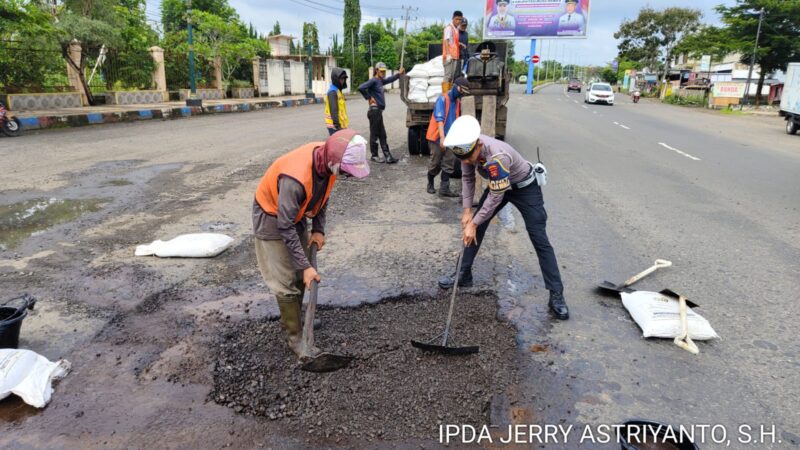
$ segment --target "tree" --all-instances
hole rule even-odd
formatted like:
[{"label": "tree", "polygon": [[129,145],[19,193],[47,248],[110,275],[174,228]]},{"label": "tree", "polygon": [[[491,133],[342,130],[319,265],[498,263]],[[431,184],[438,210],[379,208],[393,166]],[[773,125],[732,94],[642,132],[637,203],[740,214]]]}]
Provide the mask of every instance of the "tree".
[{"label": "tree", "polygon": [[[162,24],[165,32],[173,32],[186,29],[187,25],[186,19],[187,9],[186,0],[162,0],[161,5]],[[192,10],[205,12],[213,14],[227,21],[232,21],[238,18],[236,11],[229,5],[227,0],[192,0]]]},{"label": "tree", "polygon": [[195,48],[198,56],[209,62],[219,59],[223,82],[227,84],[231,82],[234,74],[260,52],[268,51],[268,46],[266,42],[258,39],[253,39],[249,37],[244,26],[236,21],[230,22],[210,13],[199,11],[195,14],[197,32],[195,36]]},{"label": "tree", "polygon": [[756,98],[756,104],[760,104],[762,87],[766,75],[777,70],[785,70],[788,62],[800,59],[800,1],[768,0],[737,0],[736,5],[732,6],[719,5],[716,9],[726,27],[723,36],[728,39],[734,49],[741,54],[741,62],[749,64],[753,53],[759,18],[759,11],[763,9],[764,13],[758,49],[755,55],[755,61],[760,68]]},{"label": "tree", "polygon": [[315,22],[308,23],[304,22],[303,26],[303,30],[302,39],[303,50],[307,52],[310,46],[310,51],[313,56],[320,53],[318,34],[318,30]]},{"label": "tree", "polygon": [[343,49],[344,57],[352,71],[351,78],[352,85],[356,85],[365,79],[358,67],[357,60],[354,60],[353,55],[355,40],[359,35],[361,19],[361,12],[359,0],[344,0],[343,25],[343,38],[344,44]]},{"label": "tree", "polygon": [[699,58],[705,55],[709,55],[715,60],[720,60],[727,55],[735,51],[736,48],[729,35],[727,29],[714,26],[702,26],[696,33],[688,34],[676,45],[674,55],[684,54],[692,58]]},{"label": "tree", "polygon": [[281,33],[281,29],[280,25],[278,21],[276,21],[271,32],[270,31],[269,36],[278,35],[282,34]]},{"label": "tree", "polygon": [[56,30],[53,26],[50,13],[32,2],[17,0],[0,1],[0,91],[11,93],[28,91],[43,92],[49,81],[58,78],[57,84],[66,84],[66,76],[60,47],[55,36]]},{"label": "tree", "polygon": [[[639,16],[634,20],[625,20],[621,23],[620,28],[613,36],[617,39],[623,39],[618,45],[619,57],[639,62],[652,70],[663,71],[662,82],[665,82],[669,71],[669,63],[673,57],[675,46],[688,34],[695,32],[699,29],[702,14],[699,10],[686,8],[672,7],[659,11],[647,7],[640,9]],[[662,68],[661,61],[665,62]]]}]

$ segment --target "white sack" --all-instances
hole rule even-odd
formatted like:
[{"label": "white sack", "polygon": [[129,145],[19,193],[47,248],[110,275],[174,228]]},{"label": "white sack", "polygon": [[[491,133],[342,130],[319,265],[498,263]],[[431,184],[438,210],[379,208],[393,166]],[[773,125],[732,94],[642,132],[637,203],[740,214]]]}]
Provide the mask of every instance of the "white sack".
[{"label": "white sack", "polygon": [[[621,293],[622,303],[642,330],[644,337],[674,338],[680,335],[682,331],[679,303],[677,299],[667,297],[655,292],[641,291],[636,291],[632,293]],[[687,317],[689,337],[694,340],[706,340],[719,338],[707,320],[687,306]]]},{"label": "white sack", "polygon": [[71,366],[67,360],[60,360],[54,363],[30,350],[0,349],[0,400],[12,394],[18,395],[26,403],[37,408],[43,408],[50,400],[53,390],[51,381],[65,377]]},{"label": "white sack", "polygon": [[409,91],[415,90],[418,89],[425,90],[428,88],[429,84],[427,79],[423,78],[414,78],[409,81]]},{"label": "white sack", "polygon": [[445,73],[442,56],[438,56],[428,62],[428,69],[429,77],[444,77]]},{"label": "white sack", "polygon": [[431,101],[435,101],[442,93],[442,90],[441,85],[437,86],[433,85],[434,86],[429,86],[426,92],[426,95],[429,100],[432,98],[433,100]]},{"label": "white sack", "polygon": [[442,77],[432,77],[427,80],[429,86],[432,85],[437,85],[441,86],[443,84],[444,78]]},{"label": "white sack", "polygon": [[426,79],[431,76],[428,71],[428,65],[425,63],[421,64],[418,64],[413,67],[411,71],[407,72],[407,76],[413,79]]},{"label": "white sack", "polygon": [[409,102],[416,103],[429,103],[429,101],[425,89],[420,91],[416,91],[408,93],[408,97]]},{"label": "white sack", "polygon": [[194,234],[185,234],[168,241],[157,240],[147,245],[140,245],[136,247],[135,256],[146,256],[155,255],[161,257],[190,257],[199,258],[216,256],[230,247],[234,239],[226,235],[217,233],[198,233]]}]

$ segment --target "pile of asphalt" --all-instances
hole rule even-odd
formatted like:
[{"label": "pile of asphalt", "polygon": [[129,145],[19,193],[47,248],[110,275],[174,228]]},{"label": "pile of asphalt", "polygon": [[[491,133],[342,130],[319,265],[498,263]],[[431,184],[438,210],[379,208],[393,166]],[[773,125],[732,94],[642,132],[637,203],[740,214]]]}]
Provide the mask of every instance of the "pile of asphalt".
[{"label": "pile of asphalt", "polygon": [[410,345],[410,339],[426,340],[442,332],[449,301],[446,292],[438,298],[404,296],[354,308],[320,309],[317,314],[324,324],[315,334],[318,348],[355,356],[350,366],[340,371],[322,374],[300,371],[295,357],[285,345],[283,332],[278,321],[244,321],[222,330],[211,350],[215,359],[213,371],[214,386],[209,398],[240,413],[281,421],[288,431],[334,441],[351,437],[370,440],[381,439],[436,438],[440,424],[463,424],[482,425],[488,423],[491,398],[517,383],[519,355],[515,340],[515,330],[510,324],[496,320],[496,297],[491,292],[458,295],[452,329],[456,344],[480,345],[480,353],[467,356],[447,356],[424,353]]}]

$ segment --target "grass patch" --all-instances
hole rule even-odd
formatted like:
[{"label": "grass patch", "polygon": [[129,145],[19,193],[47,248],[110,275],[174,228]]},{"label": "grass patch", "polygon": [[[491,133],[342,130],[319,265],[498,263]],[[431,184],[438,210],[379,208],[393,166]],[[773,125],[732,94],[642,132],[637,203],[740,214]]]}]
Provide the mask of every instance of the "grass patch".
[{"label": "grass patch", "polygon": [[742,116],[746,114],[746,113],[738,109],[728,108],[724,108],[720,110],[720,114],[735,116]]},{"label": "grass patch", "polygon": [[698,107],[702,107],[704,104],[704,96],[679,96],[671,95],[664,98],[664,102],[670,104],[682,106]]}]

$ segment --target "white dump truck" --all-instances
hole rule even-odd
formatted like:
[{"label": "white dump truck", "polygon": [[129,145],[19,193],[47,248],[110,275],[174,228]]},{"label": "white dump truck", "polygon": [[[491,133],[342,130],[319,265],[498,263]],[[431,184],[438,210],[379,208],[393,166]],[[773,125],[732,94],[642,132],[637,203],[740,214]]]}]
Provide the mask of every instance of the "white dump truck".
[{"label": "white dump truck", "polygon": [[786,130],[787,134],[796,134],[800,128],[800,62],[796,63],[789,63],[786,74],[786,78],[780,104],[780,115],[784,117],[786,121]]}]

